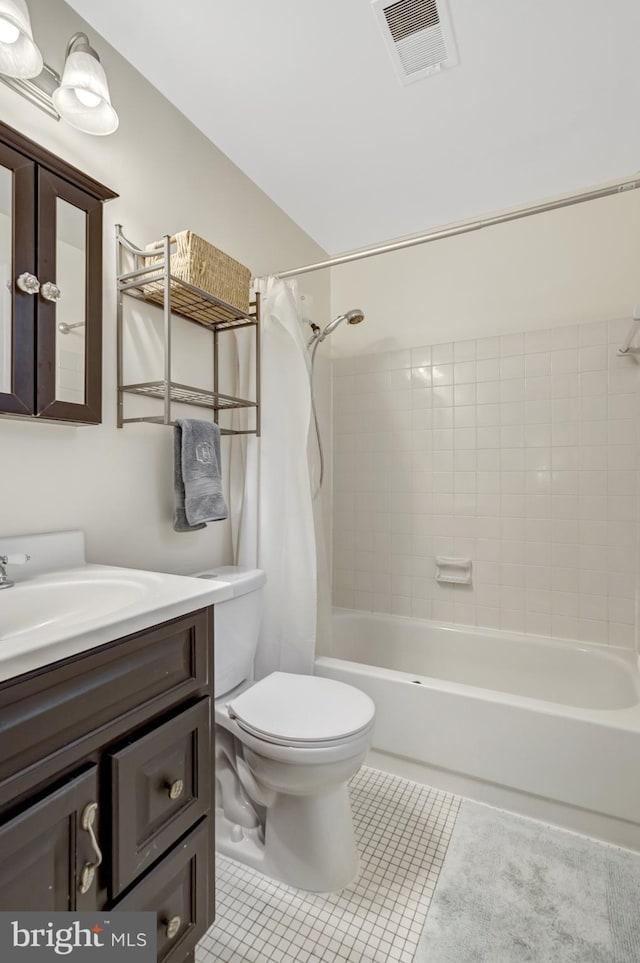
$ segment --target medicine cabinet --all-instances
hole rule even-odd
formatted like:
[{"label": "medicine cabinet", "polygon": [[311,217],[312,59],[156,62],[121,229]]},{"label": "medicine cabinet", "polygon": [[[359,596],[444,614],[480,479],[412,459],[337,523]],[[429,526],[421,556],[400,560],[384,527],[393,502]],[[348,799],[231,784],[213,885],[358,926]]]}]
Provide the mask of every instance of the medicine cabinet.
[{"label": "medicine cabinet", "polygon": [[118,195],[6,125],[0,123],[0,414],[13,417],[20,416],[79,424],[93,424],[101,422],[102,370],[102,203]]}]

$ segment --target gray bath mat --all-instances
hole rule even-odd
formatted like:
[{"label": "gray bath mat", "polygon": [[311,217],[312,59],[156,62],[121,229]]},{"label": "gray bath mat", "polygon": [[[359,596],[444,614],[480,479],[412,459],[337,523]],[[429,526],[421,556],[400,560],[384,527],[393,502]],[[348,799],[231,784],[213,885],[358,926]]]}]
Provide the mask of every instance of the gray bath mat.
[{"label": "gray bath mat", "polygon": [[640,959],[640,856],[489,808],[463,802],[413,963],[638,963]]}]

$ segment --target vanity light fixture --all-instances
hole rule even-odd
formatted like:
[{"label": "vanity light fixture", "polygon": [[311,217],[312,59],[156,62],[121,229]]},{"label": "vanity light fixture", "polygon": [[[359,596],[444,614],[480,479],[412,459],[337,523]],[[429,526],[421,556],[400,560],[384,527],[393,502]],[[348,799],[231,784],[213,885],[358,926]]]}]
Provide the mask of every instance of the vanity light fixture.
[{"label": "vanity light fixture", "polygon": [[60,85],[53,93],[52,98],[54,106],[61,117],[74,128],[95,135],[109,135],[117,129],[119,122],[117,114],[111,103],[106,75],[97,53],[90,45],[87,36],[82,33],[76,33],[71,38],[67,47],[64,70]]},{"label": "vanity light fixture", "polygon": [[42,55],[34,42],[26,0],[0,0],[0,80],[58,120],[62,118],[74,128],[93,135],[107,135],[115,132],[119,123],[118,116],[111,103],[107,79],[99,57],[84,33],[75,33],[67,45],[62,79],[51,67],[43,63]]},{"label": "vanity light fixture", "polygon": [[37,77],[43,69],[43,58],[38,48],[34,42],[29,13],[25,0],[0,0],[0,72],[8,77],[25,79]]}]

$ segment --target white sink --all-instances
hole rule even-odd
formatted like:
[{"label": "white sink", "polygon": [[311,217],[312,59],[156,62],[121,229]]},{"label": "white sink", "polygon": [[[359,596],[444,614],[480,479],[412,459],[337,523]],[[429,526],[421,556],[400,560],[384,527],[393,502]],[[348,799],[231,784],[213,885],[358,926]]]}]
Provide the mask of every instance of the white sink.
[{"label": "white sink", "polygon": [[80,622],[114,613],[134,603],[153,587],[153,576],[145,578],[133,571],[125,577],[120,574],[90,570],[86,572],[56,573],[16,584],[13,588],[4,589],[0,594],[0,641],[29,633],[60,623],[70,626]]},{"label": "white sink", "polygon": [[85,563],[83,532],[64,532],[0,538],[0,555],[30,555],[27,565],[8,565],[8,575],[16,584],[0,591],[0,682],[189,613],[233,597],[233,586],[222,579],[211,581],[191,577]]}]

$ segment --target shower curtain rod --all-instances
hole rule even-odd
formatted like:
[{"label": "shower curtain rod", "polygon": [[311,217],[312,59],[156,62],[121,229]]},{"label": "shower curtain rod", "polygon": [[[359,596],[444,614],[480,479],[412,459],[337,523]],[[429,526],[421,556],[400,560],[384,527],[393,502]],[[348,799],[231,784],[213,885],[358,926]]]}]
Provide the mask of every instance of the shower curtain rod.
[{"label": "shower curtain rod", "polygon": [[393,252],[434,241],[473,232],[488,227],[516,220],[540,213],[556,210],[619,193],[623,193],[640,188],[640,173],[637,179],[621,181],[587,191],[517,209],[480,219],[456,223],[447,227],[399,240],[350,252],[300,267],[282,272],[276,275],[281,280],[374,256]]}]

